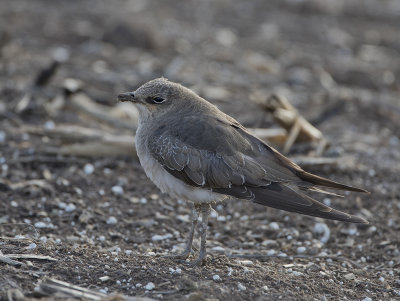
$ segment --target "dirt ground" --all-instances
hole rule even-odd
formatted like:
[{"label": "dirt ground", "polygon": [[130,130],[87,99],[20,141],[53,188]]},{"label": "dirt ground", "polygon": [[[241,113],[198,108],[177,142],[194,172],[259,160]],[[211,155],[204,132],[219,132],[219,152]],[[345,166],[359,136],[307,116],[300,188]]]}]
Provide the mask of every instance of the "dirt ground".
[{"label": "dirt ground", "polygon": [[[0,0],[0,251],[4,254],[31,254],[49,256],[53,259],[16,259],[24,265],[14,265],[0,262],[0,297],[7,301],[7,292],[15,288],[28,297],[35,296],[35,288],[46,276],[104,293],[172,300],[400,300],[400,30],[400,2],[396,0],[374,1],[341,0],[275,1],[233,1],[229,0],[179,1],[132,0],[102,1],[61,1]],[[184,202],[162,195],[147,178],[134,156],[63,156],[41,152],[42,146],[57,145],[57,139],[29,134],[26,128],[77,125],[134,136],[134,131],[102,123],[70,106],[63,89],[66,78],[82,81],[82,89],[91,99],[112,109],[118,93],[133,90],[145,81],[162,75],[192,88],[248,127],[276,127],[269,115],[258,108],[251,99],[266,97],[275,90],[287,96],[303,115],[322,131],[331,144],[324,157],[341,158],[338,164],[303,166],[308,171],[369,190],[371,194],[346,194],[344,198],[315,196],[334,207],[367,218],[371,224],[360,226],[302,216],[238,201],[216,205],[210,219],[208,239],[209,254],[205,267],[192,268],[162,256],[182,249],[189,226],[189,211]],[[61,62],[53,77],[37,76],[51,64],[54,57]],[[298,144],[288,156],[312,155],[312,148]],[[30,101],[22,101],[28,93]]]}]

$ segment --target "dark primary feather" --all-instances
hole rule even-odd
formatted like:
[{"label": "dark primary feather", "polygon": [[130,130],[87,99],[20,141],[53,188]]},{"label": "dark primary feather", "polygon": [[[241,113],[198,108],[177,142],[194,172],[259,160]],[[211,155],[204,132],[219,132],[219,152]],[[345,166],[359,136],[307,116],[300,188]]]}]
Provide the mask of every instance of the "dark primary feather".
[{"label": "dark primary feather", "polygon": [[166,118],[165,123],[158,126],[148,141],[151,154],[172,175],[192,186],[200,187],[241,199],[247,199],[263,205],[279,209],[320,217],[358,223],[367,223],[364,219],[335,210],[305,195],[297,189],[319,191],[318,186],[345,190],[360,191],[364,190],[341,184],[306,172],[297,165],[251,134],[231,117],[224,115],[225,119],[218,119],[212,115],[197,116],[182,114],[180,118]]}]

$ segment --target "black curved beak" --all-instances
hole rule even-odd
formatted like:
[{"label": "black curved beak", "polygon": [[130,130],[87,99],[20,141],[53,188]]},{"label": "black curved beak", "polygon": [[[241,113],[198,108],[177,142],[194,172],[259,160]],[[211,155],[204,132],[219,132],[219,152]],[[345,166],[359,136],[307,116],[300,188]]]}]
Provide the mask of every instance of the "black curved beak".
[{"label": "black curved beak", "polygon": [[130,101],[131,102],[136,102],[134,93],[132,92],[125,92],[127,93],[122,93],[118,95],[118,100],[122,102]]}]

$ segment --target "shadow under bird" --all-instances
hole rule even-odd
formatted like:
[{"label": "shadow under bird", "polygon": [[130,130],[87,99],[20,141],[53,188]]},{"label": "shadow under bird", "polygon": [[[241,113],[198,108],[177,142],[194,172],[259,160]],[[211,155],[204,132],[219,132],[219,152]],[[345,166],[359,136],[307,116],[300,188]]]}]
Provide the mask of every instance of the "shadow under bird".
[{"label": "shadow under bird", "polygon": [[365,219],[336,210],[325,205],[306,195],[305,192],[310,191],[325,193],[320,187],[359,192],[366,192],[365,190],[341,184],[307,172],[264,142],[251,134],[241,124],[189,89],[164,78],[150,80],[133,92],[123,93],[118,96],[119,100],[132,102],[137,106],[139,113],[139,121],[136,137],[137,154],[146,174],[162,192],[176,198],[186,200],[192,208],[192,224],[185,250],[182,254],[171,256],[186,259],[191,252],[194,233],[200,213],[202,217],[198,230],[201,236],[201,244],[198,257],[189,264],[196,265],[202,264],[206,257],[206,236],[208,220],[212,203],[219,202],[229,198],[248,200],[261,205],[312,216],[354,223],[368,223]]}]

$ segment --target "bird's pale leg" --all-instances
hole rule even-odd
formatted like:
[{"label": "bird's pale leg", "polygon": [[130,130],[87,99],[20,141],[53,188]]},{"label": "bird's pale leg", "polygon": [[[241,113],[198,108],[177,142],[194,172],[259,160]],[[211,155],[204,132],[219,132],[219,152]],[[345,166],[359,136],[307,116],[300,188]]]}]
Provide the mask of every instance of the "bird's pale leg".
[{"label": "bird's pale leg", "polygon": [[208,224],[208,220],[211,209],[211,205],[209,204],[201,204],[201,207],[202,221],[200,225],[198,230],[201,235],[201,243],[199,255],[197,259],[188,263],[189,265],[194,266],[203,264],[206,258],[206,239]]},{"label": "bird's pale leg", "polygon": [[171,255],[164,256],[167,257],[172,258],[185,259],[189,256],[191,252],[195,229],[198,222],[199,215],[198,212],[200,208],[197,204],[196,206],[191,202],[189,202],[189,206],[191,210],[191,218],[192,224],[188,237],[185,249],[182,253]]}]

